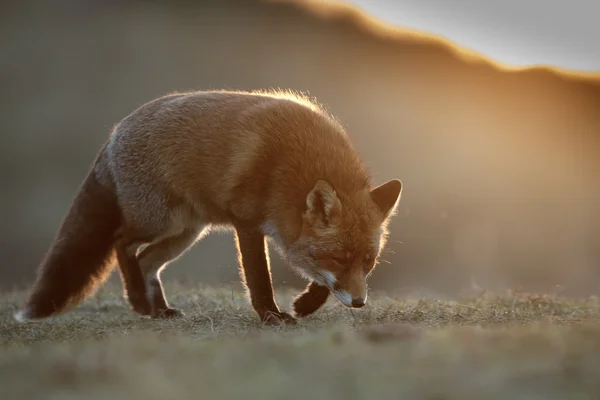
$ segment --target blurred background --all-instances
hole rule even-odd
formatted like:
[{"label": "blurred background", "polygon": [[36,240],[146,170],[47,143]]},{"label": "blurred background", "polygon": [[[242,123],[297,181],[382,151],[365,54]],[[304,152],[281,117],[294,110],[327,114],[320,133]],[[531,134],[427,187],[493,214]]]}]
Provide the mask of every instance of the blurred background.
[{"label": "blurred background", "polygon": [[[3,184],[0,199],[0,287],[28,286],[91,163],[113,125],[143,103],[175,90],[289,88],[313,95],[344,123],[378,183],[396,177],[404,182],[403,194],[382,262],[370,280],[370,288],[391,291],[422,290],[440,295],[453,295],[476,284],[485,289],[560,290],[565,294],[582,295],[597,294],[600,287],[600,78],[563,74],[550,69],[506,70],[434,38],[389,31],[345,8],[251,1],[24,0],[0,4],[0,180]],[[212,284],[239,281],[232,235],[220,233],[207,237],[165,271],[165,278]],[[275,285],[304,286],[273,253],[272,268]]]}]

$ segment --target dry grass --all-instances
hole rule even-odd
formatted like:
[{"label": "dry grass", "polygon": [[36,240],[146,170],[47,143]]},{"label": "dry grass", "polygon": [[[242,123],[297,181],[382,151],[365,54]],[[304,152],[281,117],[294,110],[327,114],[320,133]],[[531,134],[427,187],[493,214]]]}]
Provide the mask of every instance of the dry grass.
[{"label": "dry grass", "polygon": [[[294,327],[261,327],[242,294],[228,289],[191,289],[171,284],[166,286],[172,303],[186,312],[187,316],[181,320],[158,321],[141,318],[130,312],[121,298],[119,287],[107,286],[94,297],[73,311],[52,321],[19,325],[10,318],[23,296],[19,293],[3,294],[0,305],[0,399],[198,399],[401,399],[596,399],[600,397],[600,305],[595,298],[579,300],[507,293],[497,296],[487,295],[455,302],[397,299],[372,295],[368,307],[351,311],[330,300],[326,307]],[[278,293],[278,302],[287,309],[292,292]]]}]

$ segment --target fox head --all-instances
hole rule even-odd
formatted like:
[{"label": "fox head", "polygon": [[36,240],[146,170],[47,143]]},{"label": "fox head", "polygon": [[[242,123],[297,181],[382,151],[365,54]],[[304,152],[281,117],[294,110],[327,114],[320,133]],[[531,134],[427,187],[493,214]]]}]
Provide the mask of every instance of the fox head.
[{"label": "fox head", "polygon": [[350,194],[339,195],[331,184],[323,180],[318,180],[307,196],[305,210],[302,216],[302,228],[299,238],[288,250],[288,258],[293,267],[302,275],[318,284],[326,286],[343,305],[356,308],[364,306],[367,300],[367,279],[377,264],[380,253],[386,242],[388,221],[400,199],[402,185],[400,180],[391,180],[374,188],[369,188]]}]

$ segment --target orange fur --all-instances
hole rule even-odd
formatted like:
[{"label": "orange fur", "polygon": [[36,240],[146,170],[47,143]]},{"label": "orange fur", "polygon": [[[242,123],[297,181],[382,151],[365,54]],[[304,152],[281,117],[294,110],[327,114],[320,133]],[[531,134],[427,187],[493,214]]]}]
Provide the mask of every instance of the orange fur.
[{"label": "orange fur", "polygon": [[[160,270],[181,255],[212,228],[234,228],[242,279],[246,285],[253,306],[261,320],[267,322],[295,322],[294,318],[279,309],[274,299],[265,239],[271,239],[292,268],[316,285],[296,300],[308,305],[301,315],[313,313],[327,298],[319,287],[327,287],[345,306],[360,307],[366,302],[366,281],[386,240],[387,222],[400,197],[401,183],[395,179],[373,189],[367,170],[342,126],[316,103],[290,92],[197,91],[171,94],[146,103],[118,123],[93,167],[102,189],[116,199],[118,225],[110,225],[110,242],[116,253],[129,300],[136,311],[157,317],[182,315],[168,306],[160,278]],[[62,277],[83,266],[67,262],[54,265],[43,264],[38,286],[61,292],[57,284],[42,271],[59,270]],[[30,310],[54,301],[54,295],[35,295],[28,304]],[[61,239],[78,246],[77,236],[84,227],[76,226]],[[97,222],[90,213],[84,225],[93,226]],[[63,250],[55,242],[53,251],[77,251],[67,247]],[[141,244],[148,246],[137,254]],[[92,293],[87,285],[84,293]]]}]

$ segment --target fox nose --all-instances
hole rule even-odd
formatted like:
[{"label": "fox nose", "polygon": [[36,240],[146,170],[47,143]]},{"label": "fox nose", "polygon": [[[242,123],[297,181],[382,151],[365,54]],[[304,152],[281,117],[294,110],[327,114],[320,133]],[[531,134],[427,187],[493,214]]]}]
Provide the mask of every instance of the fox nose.
[{"label": "fox nose", "polygon": [[361,298],[357,299],[353,299],[352,302],[352,307],[356,308],[360,308],[364,306],[365,304],[365,300]]}]

